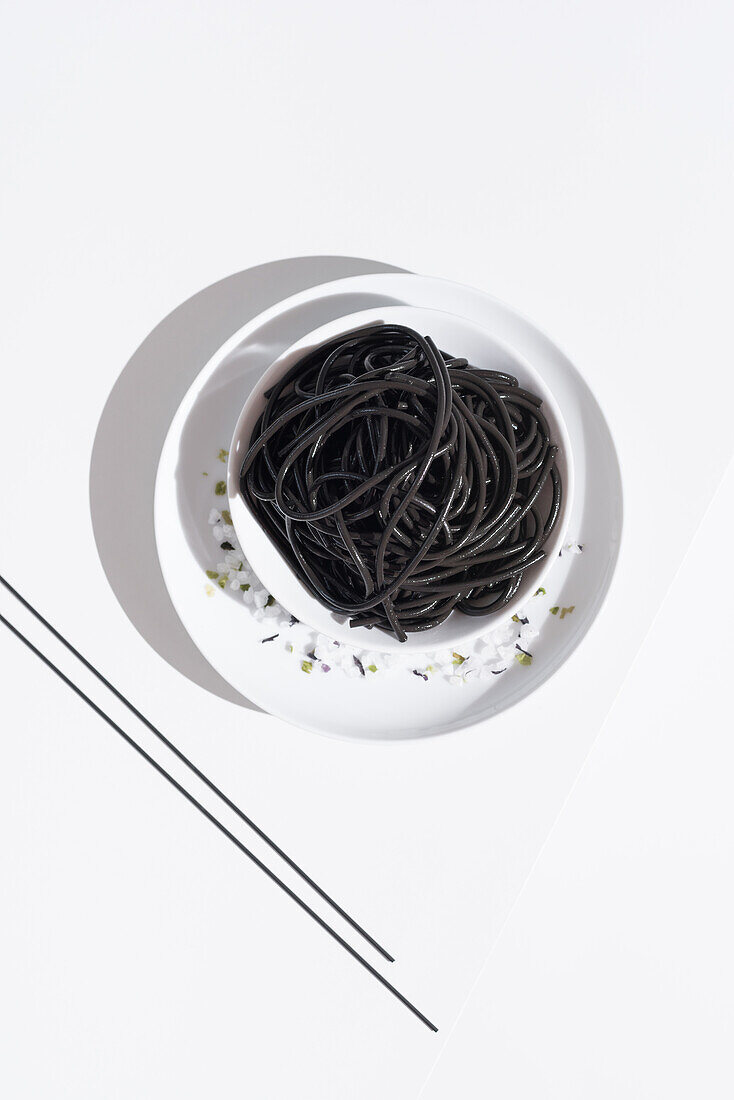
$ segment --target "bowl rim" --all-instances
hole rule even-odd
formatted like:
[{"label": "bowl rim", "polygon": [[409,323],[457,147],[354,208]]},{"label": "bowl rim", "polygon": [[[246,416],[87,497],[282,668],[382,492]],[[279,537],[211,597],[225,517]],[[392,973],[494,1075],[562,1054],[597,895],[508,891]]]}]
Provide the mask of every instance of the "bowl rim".
[{"label": "bowl rim", "polygon": [[[248,395],[238,417],[230,443],[226,471],[227,494],[233,526],[246,557],[253,533],[264,538],[269,550],[287,571],[293,586],[281,601],[277,583],[271,588],[258,560],[252,565],[260,580],[287,609],[314,630],[358,649],[407,654],[456,648],[494,630],[505,622],[541,587],[566,539],[575,490],[575,471],[572,447],[561,409],[539,371],[509,343],[476,322],[453,312],[427,307],[398,304],[373,307],[331,320],[304,334],[282,351],[262,373]],[[534,583],[533,592],[529,591],[530,583],[521,585],[517,594],[499,610],[484,616],[468,616],[455,613],[433,630],[409,634],[406,642],[402,643],[389,634],[349,626],[346,615],[342,621],[307,590],[283,555],[254,517],[241,492],[239,473],[254,424],[264,404],[264,392],[303,355],[338,336],[379,323],[400,323],[394,315],[403,313],[442,316],[479,333],[531,377],[529,387],[539,393],[559,447],[559,457],[563,466],[563,493],[559,518],[545,558],[531,569],[528,581]],[[449,623],[465,628],[452,634],[446,629]],[[436,636],[434,630],[449,633],[450,637]],[[296,607],[289,607],[295,590]]]}]

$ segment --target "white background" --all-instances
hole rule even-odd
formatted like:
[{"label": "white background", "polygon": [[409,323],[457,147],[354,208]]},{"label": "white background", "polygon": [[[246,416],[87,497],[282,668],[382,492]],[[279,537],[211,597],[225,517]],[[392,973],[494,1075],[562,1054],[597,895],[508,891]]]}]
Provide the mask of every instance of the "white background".
[{"label": "white background", "polygon": [[[433,1037],[284,900],[5,632],[1,636],[3,975],[3,1090],[13,1097],[416,1096],[447,1041],[424,1095],[688,1096],[696,1088],[725,1096],[733,1084],[724,1044],[731,970],[726,872],[734,832],[722,785],[726,770],[723,602],[709,565],[732,495],[716,497],[712,534],[691,550],[699,564],[673,589],[547,846],[539,851],[719,481],[733,446],[729,427],[732,149],[731,20],[725,4],[330,4],[83,4],[8,7],[0,55],[2,258],[1,569],[145,709],[232,787],[238,797],[393,946],[419,1004],[443,1026]],[[115,601],[97,559],[88,510],[89,458],[99,417],[113,383],[138,344],[169,310],[213,280],[269,259],[309,253],[361,255],[479,286],[516,305],[560,341],[596,390],[619,442],[628,511],[624,557],[610,603],[581,652],[525,711],[522,740],[551,712],[546,745],[494,780],[520,812],[507,818],[507,846],[481,805],[487,759],[517,727],[492,725],[482,741],[459,737],[391,759],[299,736],[212,697],[177,674],[144,644]],[[439,1001],[431,974],[451,967],[452,950],[465,955],[479,981],[454,1027],[459,1003]],[[459,821],[435,820],[449,779]],[[447,878],[456,885],[455,911],[435,911]],[[361,807],[382,801],[378,844]],[[345,868],[334,833],[354,856]],[[418,790],[401,778],[421,769]],[[504,933],[481,969],[508,911]]]},{"label": "white background", "polygon": [[[734,467],[732,463],[589,759],[494,952],[490,958],[421,1097],[430,1100],[456,1095],[470,1099],[492,1095],[507,1097],[730,1097],[734,1080],[728,1055],[734,1020],[734,953],[729,942],[734,910],[730,871],[734,855],[730,783],[734,760],[729,709],[731,650],[720,635],[703,647],[682,645],[681,635],[695,637],[702,618],[701,605],[690,597],[710,567],[710,549],[721,533],[721,517],[734,506]],[[734,596],[729,586],[717,598],[714,615],[726,623],[734,611]],[[693,675],[688,654],[695,649]]]}]

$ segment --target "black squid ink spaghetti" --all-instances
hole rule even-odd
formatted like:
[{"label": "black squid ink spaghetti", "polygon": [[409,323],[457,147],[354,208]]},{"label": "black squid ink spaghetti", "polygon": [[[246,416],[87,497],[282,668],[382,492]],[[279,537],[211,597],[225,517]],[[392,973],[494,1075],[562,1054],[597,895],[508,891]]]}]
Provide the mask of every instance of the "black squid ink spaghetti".
[{"label": "black squid ink spaghetti", "polygon": [[545,556],[544,547],[558,519],[563,494],[554,445],[540,399],[523,388],[512,375],[476,368],[439,350],[431,339],[401,325],[380,324],[350,332],[306,353],[266,394],[266,406],[253,430],[240,473],[240,489],[250,509],[307,589],[327,608],[349,617],[352,626],[374,626],[404,641],[408,633],[432,629],[455,611],[479,617],[500,610],[518,591],[524,572]]}]

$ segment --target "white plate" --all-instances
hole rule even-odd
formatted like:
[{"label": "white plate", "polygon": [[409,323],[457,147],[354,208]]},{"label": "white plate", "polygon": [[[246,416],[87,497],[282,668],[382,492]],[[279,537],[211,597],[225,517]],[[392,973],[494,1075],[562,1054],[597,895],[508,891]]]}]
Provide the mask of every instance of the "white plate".
[{"label": "white plate", "polygon": [[[426,736],[474,725],[518,702],[545,681],[567,658],[592,624],[609,586],[617,558],[622,524],[622,495],[618,463],[607,424],[587,385],[562,352],[544,335],[509,307],[478,291],[444,281],[412,275],[377,275],[351,278],[314,288],[280,303],[234,334],[204,368],[177,411],[162,450],[155,493],[155,530],[162,570],[173,602],[185,626],[204,656],[238,691],[272,713],[303,728],[338,736],[372,739]],[[507,671],[483,681],[477,675],[462,683],[460,664],[453,677],[421,668],[416,676],[403,666],[348,676],[333,664],[329,673],[321,671],[321,661],[308,661],[312,671],[301,671],[307,648],[314,643],[302,625],[286,632],[257,619],[235,591],[221,590],[205,576],[222,558],[207,520],[209,508],[222,503],[213,487],[225,478],[225,465],[217,460],[219,449],[226,448],[246,398],[267,366],[300,337],[328,322],[361,310],[399,305],[448,311],[482,326],[527,361],[541,375],[562,409],[575,460],[575,494],[568,527],[570,538],[584,546],[584,553],[559,556],[545,584],[546,592],[530,601],[540,635],[522,647],[532,653],[532,664],[509,660]],[[276,630],[279,636],[272,642],[261,641]]]},{"label": "white plate", "polygon": [[[383,652],[418,655],[447,648],[462,651],[494,626],[508,619],[544,582],[564,542],[573,496],[573,467],[570,443],[560,410],[543,379],[532,366],[482,328],[464,318],[438,310],[419,309],[406,306],[361,311],[320,327],[292,345],[263,373],[245,403],[233,435],[227,467],[228,494],[233,525],[252,568],[271,593],[303,622],[343,644]],[[445,622],[430,631],[410,634],[405,642],[383,632],[351,627],[347,618],[339,616],[320,603],[300,581],[285,558],[260,525],[245,502],[239,488],[240,470],[253,430],[266,402],[265,393],[307,351],[355,328],[379,323],[401,324],[431,336],[439,346],[467,358],[473,365],[517,376],[521,385],[541,397],[553,440],[559,445],[557,464],[563,487],[561,506],[555,529],[544,547],[547,557],[524,573],[518,593],[499,611],[483,617],[468,616],[455,611]]]}]

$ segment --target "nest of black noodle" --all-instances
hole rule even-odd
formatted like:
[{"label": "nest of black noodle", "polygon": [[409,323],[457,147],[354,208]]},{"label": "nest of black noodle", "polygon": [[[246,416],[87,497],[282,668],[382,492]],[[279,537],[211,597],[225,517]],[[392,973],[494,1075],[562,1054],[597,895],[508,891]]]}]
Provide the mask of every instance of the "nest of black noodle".
[{"label": "nest of black noodle", "polygon": [[352,626],[378,627],[404,641],[408,633],[432,629],[455,610],[475,617],[498,611],[516,594],[525,571],[544,557],[544,546],[557,522],[563,494],[554,445],[540,400],[508,374],[477,368],[438,349],[432,340],[404,326],[381,324],[351,332],[306,353],[266,395],[266,406],[255,427],[241,469],[241,491],[252,512],[312,595],[333,611],[348,616]]}]

